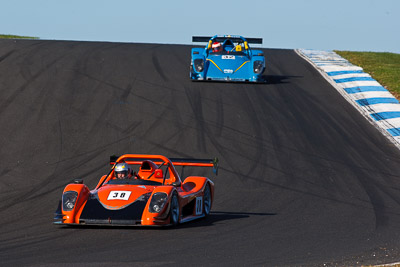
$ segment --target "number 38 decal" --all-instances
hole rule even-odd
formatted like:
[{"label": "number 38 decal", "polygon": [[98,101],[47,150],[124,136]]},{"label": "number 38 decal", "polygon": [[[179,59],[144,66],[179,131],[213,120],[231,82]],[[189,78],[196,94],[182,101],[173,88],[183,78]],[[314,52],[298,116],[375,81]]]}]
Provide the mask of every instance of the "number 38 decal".
[{"label": "number 38 decal", "polygon": [[120,200],[128,200],[131,193],[130,191],[110,191],[109,195],[108,196],[107,200],[113,200],[117,199]]}]

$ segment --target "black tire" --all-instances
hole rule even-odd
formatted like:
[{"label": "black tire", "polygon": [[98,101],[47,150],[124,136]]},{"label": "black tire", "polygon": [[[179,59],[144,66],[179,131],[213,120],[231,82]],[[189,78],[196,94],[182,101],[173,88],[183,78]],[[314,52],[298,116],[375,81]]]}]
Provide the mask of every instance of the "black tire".
[{"label": "black tire", "polygon": [[170,222],[172,226],[174,226],[178,225],[179,221],[180,214],[179,207],[178,197],[177,197],[176,193],[174,193],[171,199],[170,208]]},{"label": "black tire", "polygon": [[203,211],[205,216],[208,216],[210,213],[212,201],[210,185],[208,184],[207,184],[204,190],[203,201]]}]

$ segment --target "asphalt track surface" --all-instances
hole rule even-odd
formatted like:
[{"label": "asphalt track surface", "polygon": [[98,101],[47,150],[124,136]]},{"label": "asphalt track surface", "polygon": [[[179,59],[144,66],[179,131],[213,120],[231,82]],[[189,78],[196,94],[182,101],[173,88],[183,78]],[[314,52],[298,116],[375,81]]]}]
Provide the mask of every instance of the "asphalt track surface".
[{"label": "asphalt track surface", "polygon": [[[400,152],[374,128],[349,104],[304,60],[292,50],[264,49],[267,63],[267,84],[195,83],[189,81],[190,46],[174,45],[27,40],[0,40],[0,47],[0,260],[2,266],[173,266],[177,265],[216,266],[222,265],[245,266],[257,265],[274,266],[355,266],[399,261],[400,199]],[[173,229],[88,227],[82,228],[61,227],[52,224],[52,219],[63,189],[73,178],[82,178],[92,189],[102,174],[107,173],[109,155],[124,153],[162,154],[171,157],[218,157],[220,161],[219,175],[215,177],[210,170],[198,168],[191,172],[211,177],[215,181],[216,191],[212,214],[206,219],[192,222]]]}]

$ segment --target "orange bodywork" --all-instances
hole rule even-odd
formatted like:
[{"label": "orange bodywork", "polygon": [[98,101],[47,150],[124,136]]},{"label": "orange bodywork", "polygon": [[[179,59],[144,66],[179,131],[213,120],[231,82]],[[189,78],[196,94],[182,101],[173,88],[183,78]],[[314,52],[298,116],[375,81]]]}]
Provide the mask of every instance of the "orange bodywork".
[{"label": "orange bodywork", "polygon": [[[182,184],[180,177],[174,166],[195,167],[215,167],[215,163],[210,160],[182,159],[171,160],[164,156],[158,155],[126,154],[111,162],[113,166],[108,174],[101,177],[95,189],[91,190],[81,181],[67,185],[63,192],[63,196],[59,209],[56,213],[55,224],[68,224],[77,225],[84,224],[160,226],[178,223],[171,220],[173,211],[179,215],[179,223],[207,216],[214,196],[214,184],[208,177],[193,176],[187,177]],[[114,178],[114,166],[122,162],[134,166],[139,164],[139,168],[133,179],[122,180]],[[174,207],[172,201],[173,196],[177,197],[178,208]],[[205,195],[206,188],[209,189]]]}]

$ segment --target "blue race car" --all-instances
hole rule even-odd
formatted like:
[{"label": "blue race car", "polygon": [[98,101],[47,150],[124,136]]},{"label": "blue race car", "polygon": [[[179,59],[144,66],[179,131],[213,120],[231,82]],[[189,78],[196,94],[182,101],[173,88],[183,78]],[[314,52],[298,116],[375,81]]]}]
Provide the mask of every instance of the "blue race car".
[{"label": "blue race car", "polygon": [[262,44],[262,38],[246,38],[236,35],[216,35],[212,37],[192,36],[192,42],[209,42],[205,48],[192,48],[191,55],[190,77],[192,81],[208,81],[261,82],[265,82],[262,76],[265,69],[265,59],[262,51],[258,50],[251,50],[248,44],[251,43],[258,44]]}]

